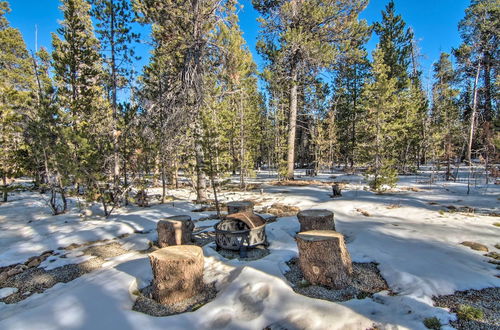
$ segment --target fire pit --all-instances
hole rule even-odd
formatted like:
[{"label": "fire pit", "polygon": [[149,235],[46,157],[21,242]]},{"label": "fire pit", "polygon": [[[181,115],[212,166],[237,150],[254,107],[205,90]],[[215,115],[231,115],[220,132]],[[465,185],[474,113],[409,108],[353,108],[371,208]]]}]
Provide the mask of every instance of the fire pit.
[{"label": "fire pit", "polygon": [[222,220],[214,226],[216,235],[215,240],[218,249],[226,249],[240,252],[240,257],[246,257],[246,249],[262,245],[267,246],[268,244],[265,229],[265,220],[261,217],[255,214],[249,213],[236,213],[227,216],[224,220]]}]

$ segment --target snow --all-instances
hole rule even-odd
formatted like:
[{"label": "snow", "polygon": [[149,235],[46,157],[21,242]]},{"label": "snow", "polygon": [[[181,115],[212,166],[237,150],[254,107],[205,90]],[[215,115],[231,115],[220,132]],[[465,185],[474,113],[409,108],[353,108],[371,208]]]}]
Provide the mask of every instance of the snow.
[{"label": "snow", "polygon": [[17,292],[19,290],[16,288],[11,288],[8,287],[0,289],[0,299],[6,298],[7,297]]},{"label": "snow", "polygon": [[[294,186],[263,186],[263,191],[222,193],[220,197],[226,201],[251,198],[260,201],[257,210],[277,202],[297,206],[302,209],[319,208],[334,211],[337,230],[344,234],[353,262],[376,262],[391,291],[375,294],[373,298],[358,299],[337,303],[304,297],[295,293],[283,275],[288,269],[286,261],[298,255],[294,235],[300,229],[296,217],[284,217],[266,227],[270,254],[261,259],[252,261],[228,260],[218,254],[211,245],[205,246],[205,281],[215,282],[219,293],[214,300],[194,312],[165,317],[153,317],[131,310],[135,297],[134,292],[150,283],[152,275],[147,255],[135,252],[147,248],[150,241],[156,239],[156,222],[169,215],[190,214],[199,230],[212,231],[216,220],[196,221],[214,212],[190,212],[198,207],[189,202],[193,195],[187,190],[180,189],[168,192],[180,199],[171,203],[143,208],[132,207],[119,209],[110,219],[95,217],[83,220],[75,200],[71,200],[71,210],[65,215],[51,216],[42,195],[27,192],[15,194],[13,201],[0,206],[0,267],[25,262],[29,257],[70,245],[103,240],[116,240],[132,252],[108,259],[99,270],[84,275],[68,283],[60,283],[40,294],[35,294],[16,304],[0,304],[0,329],[29,329],[36,323],[38,329],[98,329],[113,328],[136,329],[216,329],[261,329],[271,325],[284,328],[333,329],[400,328],[423,329],[422,319],[436,315],[444,324],[455,317],[447,311],[432,306],[432,297],[457,291],[499,286],[498,270],[481,253],[458,244],[466,240],[485,244],[492,251],[499,242],[500,228],[492,226],[499,219],[487,214],[499,211],[499,186],[474,183],[468,196],[466,182],[447,183],[443,182],[426,183],[427,175],[402,177],[395,192],[379,195],[366,190],[362,176],[338,174],[334,176],[336,182],[348,182],[341,197],[333,200],[329,197],[330,187],[326,185]],[[40,267],[54,268],[64,264],[83,262],[80,248],[63,257],[51,256]],[[451,206],[475,208],[475,213],[448,212]],[[255,183],[272,181],[265,171],[256,179]],[[329,182],[331,174],[323,174],[313,180]],[[5,288],[0,290],[0,297],[10,292]],[[358,209],[368,212],[369,216],[362,215]]]}]

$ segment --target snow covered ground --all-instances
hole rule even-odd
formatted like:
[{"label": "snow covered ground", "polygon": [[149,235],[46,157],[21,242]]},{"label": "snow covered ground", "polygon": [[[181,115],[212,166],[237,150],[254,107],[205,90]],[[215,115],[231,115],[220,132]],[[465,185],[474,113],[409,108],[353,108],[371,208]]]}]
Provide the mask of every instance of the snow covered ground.
[{"label": "snow covered ground", "polygon": [[[40,294],[35,294],[16,304],[0,304],[0,329],[41,329],[262,329],[272,324],[278,329],[318,329],[423,328],[422,320],[435,315],[444,324],[455,317],[444,309],[432,307],[432,296],[450,294],[455,291],[500,286],[499,271],[482,254],[458,243],[472,241],[486,245],[490,251],[498,251],[494,245],[500,243],[500,228],[492,225],[500,219],[487,214],[500,213],[500,186],[473,184],[467,196],[467,182],[450,183],[446,182],[428,183],[428,175],[402,177],[395,192],[378,195],[364,189],[365,183],[361,176],[337,173],[334,180],[346,183],[342,197],[333,200],[329,197],[330,189],[328,185],[288,186],[262,185],[263,192],[223,192],[220,197],[226,201],[251,198],[259,203],[256,209],[278,202],[297,206],[302,209],[321,208],[334,211],[337,230],[345,235],[351,257],[356,262],[376,262],[391,291],[375,294],[373,298],[358,299],[337,303],[301,296],[294,292],[283,275],[288,269],[286,261],[298,255],[294,237],[299,228],[296,217],[281,218],[267,226],[270,254],[261,259],[248,262],[224,259],[208,245],[204,247],[206,281],[216,281],[218,293],[214,300],[194,312],[165,317],[154,317],[132,311],[136,290],[150,284],[152,275],[147,255],[133,252],[109,259],[101,268],[67,283],[60,283]],[[189,202],[195,196],[184,188],[168,192],[178,198],[171,203],[144,208],[132,207],[119,209],[109,220],[98,216],[82,219],[76,202],[72,200],[70,213],[52,217],[42,195],[28,192],[16,193],[11,202],[0,205],[0,267],[24,262],[30,257],[73,244],[116,238],[129,250],[147,249],[149,241],[156,240],[156,221],[169,215],[188,214],[197,220],[212,213],[190,212],[198,207]],[[65,264],[82,262],[86,258],[77,250],[63,258],[51,256],[40,267],[54,268]],[[254,182],[259,183],[272,181],[264,171]],[[214,220],[196,221],[197,227],[213,226]],[[474,209],[473,213],[453,212],[453,207]],[[313,180],[332,181],[331,174],[323,174]],[[9,295],[14,289],[2,289],[1,296]]]}]

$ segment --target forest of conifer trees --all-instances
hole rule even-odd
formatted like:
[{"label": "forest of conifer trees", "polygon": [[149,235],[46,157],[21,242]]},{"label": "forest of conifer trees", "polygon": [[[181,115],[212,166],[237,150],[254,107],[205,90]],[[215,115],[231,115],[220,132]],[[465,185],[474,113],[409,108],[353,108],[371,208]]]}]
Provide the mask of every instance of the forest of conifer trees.
[{"label": "forest of conifer trees", "polygon": [[[498,175],[500,158],[499,62],[500,0],[472,0],[457,28],[463,41],[452,49],[444,50],[434,64],[431,79],[424,79],[417,37],[398,12],[397,2],[389,0],[377,23],[371,25],[358,17],[367,5],[367,0],[317,0],[303,1],[253,0],[252,5],[260,13],[257,50],[264,60],[264,69],[259,71],[240,29],[237,14],[241,4],[234,0],[153,1],[148,0],[61,0],[62,21],[52,36],[52,49],[29,50],[19,30],[11,26],[7,18],[10,11],[8,1],[0,1],[0,174],[2,181],[3,200],[7,202],[12,178],[31,176],[40,190],[50,192],[54,215],[65,212],[67,203],[55,202],[79,193],[89,200],[101,202],[107,215],[116,207],[140,199],[141,193],[152,184],[162,186],[162,202],[169,188],[187,184],[195,191],[197,202],[204,202],[229,175],[239,175],[241,189],[259,168],[275,169],[280,180],[293,180],[296,168],[308,168],[312,174],[340,166],[347,172],[362,171],[369,178],[371,189],[381,190],[396,183],[398,175],[413,173],[423,165],[431,165],[444,171],[447,180],[454,180],[454,167],[481,165],[493,176]],[[150,27],[150,58],[144,68],[138,68],[135,47],[145,38],[136,30],[139,25]],[[379,43],[370,55],[366,45],[373,34]]]}]

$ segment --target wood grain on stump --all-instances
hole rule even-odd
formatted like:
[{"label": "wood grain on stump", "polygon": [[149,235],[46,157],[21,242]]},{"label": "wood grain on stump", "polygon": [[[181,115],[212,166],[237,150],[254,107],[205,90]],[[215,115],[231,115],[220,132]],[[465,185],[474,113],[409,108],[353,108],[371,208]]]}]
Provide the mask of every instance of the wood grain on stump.
[{"label": "wood grain on stump", "polygon": [[227,203],[228,214],[231,214],[243,212],[253,213],[254,203],[250,201],[234,201],[236,202],[231,202]]},{"label": "wood grain on stump", "polygon": [[325,286],[336,289],[343,288],[350,284],[352,272],[352,262],[344,241],[343,235],[335,231],[319,230],[299,232],[296,237],[299,253],[299,264],[305,279],[312,284]]},{"label": "wood grain on stump", "polygon": [[173,304],[192,297],[200,292],[203,288],[203,274],[204,260],[203,251],[200,247],[192,245],[180,245],[163,248],[149,254],[149,257],[153,272],[153,299],[162,304]]},{"label": "wood grain on stump", "polygon": [[327,210],[321,209],[314,209],[302,211],[297,214],[298,219],[300,223],[300,232],[308,231],[313,230],[335,230],[334,217],[333,212]]},{"label": "wood grain on stump", "polygon": [[161,220],[157,223],[158,241],[158,245],[162,247],[187,244],[192,241],[192,232],[194,228],[194,224],[191,220],[191,217],[186,215],[180,215],[176,216],[168,217],[167,219]]}]

